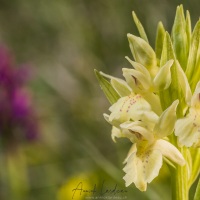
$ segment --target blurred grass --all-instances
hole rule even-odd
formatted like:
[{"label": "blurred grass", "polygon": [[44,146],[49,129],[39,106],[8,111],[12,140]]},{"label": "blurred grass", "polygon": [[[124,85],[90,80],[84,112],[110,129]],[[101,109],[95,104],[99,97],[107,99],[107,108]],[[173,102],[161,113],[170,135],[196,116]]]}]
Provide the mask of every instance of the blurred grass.
[{"label": "blurred grass", "polygon": [[[69,199],[69,194],[63,195],[66,184],[75,179],[79,182],[80,174],[92,175],[96,178],[89,184],[94,184],[95,180],[101,182],[102,178],[110,181],[112,186],[116,182],[124,188],[122,162],[131,144],[126,140],[119,141],[116,145],[110,140],[110,126],[103,120],[102,113],[107,111],[109,104],[100,89],[93,73],[93,68],[121,77],[121,68],[129,66],[123,57],[130,54],[126,33],[138,34],[132,20],[131,12],[134,10],[143,24],[149,37],[150,42],[154,47],[154,40],[158,21],[162,20],[167,30],[171,31],[176,6],[181,3],[190,10],[193,23],[199,18],[199,1],[157,0],[148,1],[142,0],[129,0],[125,1],[119,0],[100,1],[86,0],[42,0],[14,0],[10,1],[0,0],[0,42],[8,45],[16,55],[18,63],[30,62],[35,72],[34,80],[30,84],[39,118],[40,132],[40,141],[33,144],[22,144],[28,163],[28,170],[30,190],[26,199],[35,200],[57,199],[58,194],[63,193],[58,199]],[[155,200],[157,199],[170,199],[168,170],[164,167],[162,172],[163,176],[156,179],[150,186],[147,193],[141,193],[132,186],[128,188],[127,199]],[[1,199],[7,199],[4,186],[0,188]]]}]

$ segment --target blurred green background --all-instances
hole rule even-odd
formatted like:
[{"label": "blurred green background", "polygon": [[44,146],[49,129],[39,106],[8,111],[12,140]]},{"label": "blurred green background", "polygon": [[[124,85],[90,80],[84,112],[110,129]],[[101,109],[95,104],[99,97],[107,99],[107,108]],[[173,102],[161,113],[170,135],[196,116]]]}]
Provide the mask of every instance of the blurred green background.
[{"label": "blurred green background", "polygon": [[[34,70],[34,77],[29,86],[33,94],[33,99],[38,117],[40,139],[33,143],[22,143],[22,150],[26,160],[27,185],[20,189],[25,190],[23,199],[32,200],[67,200],[72,198],[72,190],[81,180],[86,188],[91,188],[96,184],[100,187],[104,180],[107,188],[113,188],[117,183],[119,188],[125,189],[123,177],[123,161],[131,145],[129,141],[125,139],[118,140],[116,144],[111,141],[110,133],[111,127],[103,118],[102,114],[108,111],[109,104],[100,89],[94,74],[94,68],[116,76],[122,77],[121,72],[121,67],[130,67],[124,58],[126,55],[131,56],[126,35],[128,33],[138,34],[133,22],[131,12],[134,10],[144,26],[153,47],[157,23],[161,20],[166,28],[170,33],[177,5],[183,4],[185,9],[190,10],[191,17],[193,26],[199,17],[200,4],[198,0],[187,1],[169,0],[89,0],[0,0],[0,43],[8,46],[15,55],[17,63],[30,63]],[[139,192],[133,185],[126,189],[128,193],[117,195],[124,199],[157,200],[170,200],[170,183],[169,172],[165,164],[161,171],[161,175],[150,184],[146,193]],[[15,188],[10,188],[9,183],[5,186],[1,179],[0,200],[15,200]],[[76,195],[74,199],[85,199],[84,195]],[[20,182],[15,176],[10,178]]]}]

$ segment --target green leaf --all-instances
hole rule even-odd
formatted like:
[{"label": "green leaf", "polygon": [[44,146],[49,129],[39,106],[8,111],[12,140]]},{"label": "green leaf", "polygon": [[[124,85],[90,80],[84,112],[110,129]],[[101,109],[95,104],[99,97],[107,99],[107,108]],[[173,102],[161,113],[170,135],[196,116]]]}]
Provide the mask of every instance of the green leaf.
[{"label": "green leaf", "polygon": [[152,76],[154,76],[156,72],[154,71],[157,70],[157,62],[156,55],[154,51],[150,45],[143,39],[139,37],[137,37],[131,34],[127,34],[131,51],[132,51],[133,56],[136,62],[140,63],[148,69]]},{"label": "green leaf", "polygon": [[99,74],[106,78],[110,79],[110,82],[112,86],[115,90],[121,97],[130,95],[130,94],[132,90],[128,84],[127,83],[127,82],[121,79],[108,75],[102,72],[98,72],[101,73]]},{"label": "green leaf", "polygon": [[157,31],[156,40],[155,49],[157,60],[158,66],[160,63],[161,55],[162,53],[163,43],[165,35],[165,30],[163,25],[162,22],[159,22],[157,27]]},{"label": "green leaf", "polygon": [[172,41],[176,57],[184,70],[186,69],[188,53],[189,49],[188,43],[188,39],[186,31],[186,22],[183,9],[183,5],[177,7],[177,9],[174,24],[172,30]]},{"label": "green leaf", "polygon": [[194,200],[199,200],[200,198],[200,178],[196,189],[196,190],[194,198]]},{"label": "green leaf", "polygon": [[147,36],[143,27],[141,23],[137,17],[134,11],[132,13],[133,19],[135,23],[139,33],[142,39],[146,40],[145,41],[149,43]]},{"label": "green leaf", "polygon": [[188,44],[188,49],[190,47],[191,35],[191,20],[189,11],[186,11],[186,32]]},{"label": "green leaf", "polygon": [[199,82],[200,78],[200,34],[199,36],[200,32],[200,28],[199,30],[198,39],[198,47],[195,57],[196,61],[194,70],[193,72],[193,76],[191,78],[191,87],[193,91],[195,88],[197,83]]},{"label": "green leaf", "polygon": [[192,90],[194,90],[195,86],[198,81],[194,82],[193,78],[195,74],[199,71],[198,67],[200,67],[197,65],[198,59],[197,61],[199,54],[198,50],[200,45],[199,46],[200,40],[200,19],[196,24],[193,32],[192,35],[191,41],[189,54],[188,59],[186,71],[186,74],[188,78],[190,85],[192,85]]},{"label": "green leaf", "polygon": [[119,95],[108,81],[96,70],[94,70],[96,76],[98,81],[99,81],[100,86],[107,98],[111,104],[114,104],[120,97]]}]

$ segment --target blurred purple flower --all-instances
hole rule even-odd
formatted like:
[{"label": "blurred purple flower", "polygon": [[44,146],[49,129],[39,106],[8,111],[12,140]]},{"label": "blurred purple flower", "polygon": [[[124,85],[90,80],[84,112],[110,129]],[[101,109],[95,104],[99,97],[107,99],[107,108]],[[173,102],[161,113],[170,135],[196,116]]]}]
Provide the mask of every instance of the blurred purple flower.
[{"label": "blurred purple flower", "polygon": [[36,118],[31,101],[31,96],[29,92],[26,87],[26,83],[30,77],[30,68],[26,66],[18,67],[18,68],[14,66],[14,60],[7,49],[4,47],[0,46],[0,137],[7,140],[16,140],[20,139],[31,140],[37,138],[37,125]]}]

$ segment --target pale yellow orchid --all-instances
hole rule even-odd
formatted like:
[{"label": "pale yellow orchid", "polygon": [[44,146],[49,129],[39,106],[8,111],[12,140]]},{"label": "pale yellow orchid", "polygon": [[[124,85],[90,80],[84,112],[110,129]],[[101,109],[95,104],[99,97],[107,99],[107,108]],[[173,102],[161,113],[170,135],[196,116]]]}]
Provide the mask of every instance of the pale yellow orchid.
[{"label": "pale yellow orchid", "polygon": [[126,165],[123,170],[126,174],[124,178],[127,188],[130,184],[134,183],[138,189],[142,191],[146,191],[147,187],[147,183],[150,183],[159,173],[159,171],[163,163],[163,157],[164,157],[180,165],[184,165],[185,161],[182,155],[176,147],[169,142],[165,141],[167,140],[158,139],[153,144],[149,146],[145,145],[146,144],[144,141],[140,143],[140,146],[136,143],[132,146],[126,159],[125,160]]},{"label": "pale yellow orchid", "polygon": [[129,59],[130,58],[126,57],[129,62],[131,63],[134,68],[134,69],[122,68],[123,74],[124,78],[125,76],[126,81],[106,74],[102,72],[99,73],[105,77],[110,79],[111,84],[113,87],[121,97],[128,96],[131,94],[141,94],[145,100],[149,102],[153,110],[157,114],[161,114],[161,107],[158,95],[154,94],[160,90],[164,90],[168,88],[171,82],[171,74],[170,69],[173,63],[173,60],[169,60],[164,66],[160,68],[155,68],[159,70],[157,70],[157,74],[152,79],[152,76],[148,70],[142,65]]},{"label": "pale yellow orchid", "polygon": [[109,109],[111,112],[111,114],[110,115],[104,114],[105,119],[110,123],[115,126],[119,128],[120,124],[121,124],[128,121],[137,121],[142,120],[140,121],[145,121],[146,125],[148,123],[154,123],[156,122],[158,118],[157,114],[156,114],[152,111],[151,106],[141,95],[132,93],[129,96],[121,97],[116,103],[112,105]]},{"label": "pale yellow orchid", "polygon": [[[173,132],[176,119],[176,108],[178,104],[178,100],[176,100],[171,106],[162,113],[162,115],[158,118],[156,123],[152,126],[147,125],[143,122],[139,121],[133,122],[129,121],[122,124],[120,126],[122,130],[121,136],[115,129],[115,137],[123,137],[127,136],[132,142],[135,141],[129,152],[127,157],[124,162],[126,165],[123,170],[126,174],[124,178],[127,187],[133,182],[139,190],[145,191],[147,187],[147,183],[150,183],[158,174],[163,162],[163,157],[168,159],[179,165],[184,165],[185,161],[182,155],[176,147],[166,140],[162,139],[169,135]],[[131,137],[130,134],[131,133],[136,137]],[[130,133],[124,131],[128,129]]]},{"label": "pale yellow orchid", "polygon": [[178,141],[181,146],[185,146],[189,147],[193,146],[194,147],[200,147],[200,82],[198,82],[195,90],[193,96],[192,96],[190,105],[189,112],[184,118],[177,120],[175,127],[175,135],[178,136]]},{"label": "pale yellow orchid", "polygon": [[174,61],[173,60],[169,60],[165,65],[159,68],[155,68],[157,69],[157,73],[153,77],[147,69],[146,67],[139,63],[133,61],[127,57],[126,57],[129,62],[130,62],[134,69],[124,68],[122,69],[123,73],[123,75],[125,78],[127,82],[133,89],[133,91],[138,92],[146,91],[153,92],[158,92],[158,91],[167,89],[171,83],[171,73],[170,69],[173,64]]}]

